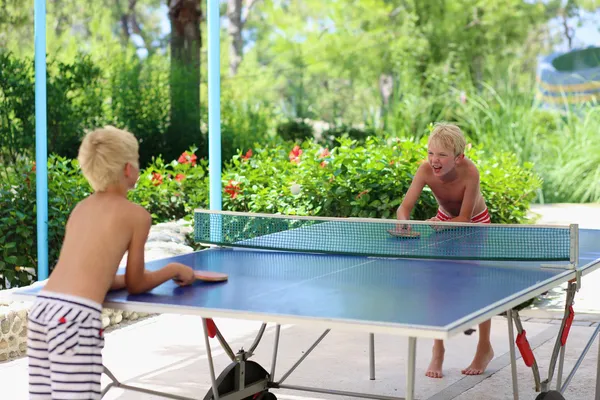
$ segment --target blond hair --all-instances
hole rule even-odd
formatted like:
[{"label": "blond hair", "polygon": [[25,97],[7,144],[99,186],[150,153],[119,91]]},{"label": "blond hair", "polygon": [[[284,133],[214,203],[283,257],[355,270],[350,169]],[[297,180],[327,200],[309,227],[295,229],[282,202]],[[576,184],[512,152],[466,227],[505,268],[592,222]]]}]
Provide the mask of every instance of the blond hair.
[{"label": "blond hair", "polygon": [[429,144],[438,144],[444,148],[453,150],[456,157],[464,152],[466,145],[466,141],[462,132],[459,127],[453,124],[445,123],[437,123],[429,136]]},{"label": "blond hair", "polygon": [[139,147],[138,142],[134,135],[129,132],[110,126],[106,127],[97,129],[86,134],[79,149],[78,159],[83,173],[85,177],[95,191],[104,191],[109,185],[118,183],[124,168],[128,162],[138,168],[138,151]]}]

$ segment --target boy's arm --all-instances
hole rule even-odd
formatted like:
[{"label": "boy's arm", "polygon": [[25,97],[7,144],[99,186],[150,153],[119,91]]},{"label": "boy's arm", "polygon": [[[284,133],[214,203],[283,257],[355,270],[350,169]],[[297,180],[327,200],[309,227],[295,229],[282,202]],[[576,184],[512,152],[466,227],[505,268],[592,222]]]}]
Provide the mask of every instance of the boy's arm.
[{"label": "boy's arm", "polygon": [[397,210],[397,219],[402,220],[409,220],[411,212],[419,197],[425,185],[425,168],[427,168],[427,164],[423,163],[419,167],[411,184],[401,204]]},{"label": "boy's arm", "polygon": [[130,293],[135,294],[146,292],[167,281],[177,276],[177,271],[175,265],[168,265],[161,269],[156,271],[145,271],[144,249],[151,225],[151,215],[145,210],[140,208],[133,213],[133,232],[132,237],[128,251],[128,256],[125,275],[125,286]]},{"label": "boy's arm", "polygon": [[114,279],[110,288],[111,291],[116,290],[120,290],[126,288],[125,277],[125,275],[116,275]]}]

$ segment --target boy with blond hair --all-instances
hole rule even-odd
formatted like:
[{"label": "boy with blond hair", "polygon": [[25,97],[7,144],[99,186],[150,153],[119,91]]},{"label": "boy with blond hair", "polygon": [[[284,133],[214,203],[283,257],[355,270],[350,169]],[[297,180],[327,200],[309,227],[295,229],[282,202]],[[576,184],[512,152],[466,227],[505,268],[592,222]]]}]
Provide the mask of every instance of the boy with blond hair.
[{"label": "boy with blond hair", "polygon": [[[144,267],[144,248],[151,224],[151,216],[144,208],[129,201],[126,193],[135,186],[139,175],[138,141],[131,133],[110,126],[87,133],[81,144],[78,158],[84,175],[95,192],[75,206],[66,224],[64,240],[58,261],[48,281],[37,297],[29,313],[28,322],[29,390],[30,399],[99,399],[101,394],[102,354],[104,343],[101,319],[102,304],[108,291],[126,288],[131,293],[143,293],[173,278],[180,285],[190,285],[194,280],[194,271],[188,266],[172,263],[157,271],[146,271]],[[125,275],[116,275],[120,261],[128,251]]]},{"label": "boy with blond hair", "polygon": [[[431,190],[439,205],[437,215],[427,221],[486,223],[491,223],[486,203],[480,191],[480,184],[479,173],[474,163],[465,157],[464,153],[466,142],[461,130],[454,124],[438,123],[434,128],[428,140],[428,153],[427,162],[423,162],[418,168],[413,180],[397,212],[397,219],[402,220],[409,220],[411,212],[423,189],[427,185]],[[479,324],[479,340],[475,356],[470,366],[462,370],[463,375],[478,375],[483,373],[494,355],[490,339],[491,319]],[[432,360],[426,373],[427,377],[441,378],[445,348],[442,340],[435,340],[432,352]]]}]

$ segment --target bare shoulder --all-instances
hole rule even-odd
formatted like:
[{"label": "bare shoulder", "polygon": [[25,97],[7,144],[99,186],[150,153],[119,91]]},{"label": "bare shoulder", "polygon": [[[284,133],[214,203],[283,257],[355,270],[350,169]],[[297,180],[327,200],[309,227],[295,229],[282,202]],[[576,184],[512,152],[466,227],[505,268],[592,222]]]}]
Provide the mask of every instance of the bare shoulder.
[{"label": "bare shoulder", "polygon": [[90,211],[90,207],[88,207],[88,203],[91,201],[89,197],[80,201],[74,206],[69,215],[67,219],[66,225],[66,229],[70,229],[68,227],[74,223],[71,221],[81,218],[85,220]]},{"label": "bare shoulder", "polygon": [[464,176],[466,180],[473,181],[478,181],[480,176],[479,171],[477,167],[470,159],[464,158],[464,164],[463,162],[464,170]]},{"label": "bare shoulder", "polygon": [[151,223],[152,218],[150,213],[143,207],[128,200],[124,200],[123,214],[123,218],[127,221],[135,225],[141,224],[143,226],[152,224]]},{"label": "bare shoulder", "polygon": [[431,166],[427,161],[423,161],[418,167],[415,175],[415,179],[420,179],[424,181],[425,182],[429,182],[430,178],[433,176],[433,172]]}]

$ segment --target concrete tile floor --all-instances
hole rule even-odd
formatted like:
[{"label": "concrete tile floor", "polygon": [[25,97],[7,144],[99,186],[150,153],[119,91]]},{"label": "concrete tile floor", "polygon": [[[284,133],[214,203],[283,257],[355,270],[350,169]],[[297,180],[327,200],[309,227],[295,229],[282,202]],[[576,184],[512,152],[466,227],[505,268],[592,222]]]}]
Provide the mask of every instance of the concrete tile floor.
[{"label": "concrete tile floor", "polygon": [[[104,354],[105,364],[122,382],[151,389],[202,399],[211,386],[200,318],[190,316],[162,315],[107,333]],[[368,334],[332,330],[314,351],[287,379],[285,383],[308,386],[325,387],[348,391],[367,392],[389,396],[405,396],[405,363],[407,355],[407,338],[390,335],[376,335],[376,380],[369,381]],[[416,393],[418,399],[444,400],[507,399],[512,397],[511,373],[508,355],[507,325],[504,317],[494,317],[492,327],[492,340],[495,350],[495,357],[485,375],[477,377],[464,377],[459,371],[471,361],[478,336],[459,335],[446,343],[445,378],[433,379],[424,376],[432,344],[432,340],[419,340],[417,352]],[[308,326],[283,326],[276,370],[276,379],[280,378],[322,332]],[[523,324],[540,366],[542,380],[546,377],[551,351],[558,326],[547,321],[524,320]],[[596,341],[566,393],[566,399],[592,400],[598,353],[598,342]],[[0,366],[0,388],[12,387],[11,400],[27,399],[27,375],[26,358]],[[234,350],[251,345],[260,324],[254,321],[220,320],[216,322]],[[573,324],[564,362],[566,376],[595,328]],[[253,359],[270,372],[274,326],[269,325]],[[277,398],[293,400],[328,399],[350,399],[351,397],[326,395],[317,393],[283,390],[275,390]],[[517,360],[521,399],[534,399],[532,371]],[[159,400],[163,397],[112,388],[105,397],[106,400]],[[220,373],[230,361],[213,338],[212,345],[216,374]],[[104,375],[103,386],[110,380]]]}]

